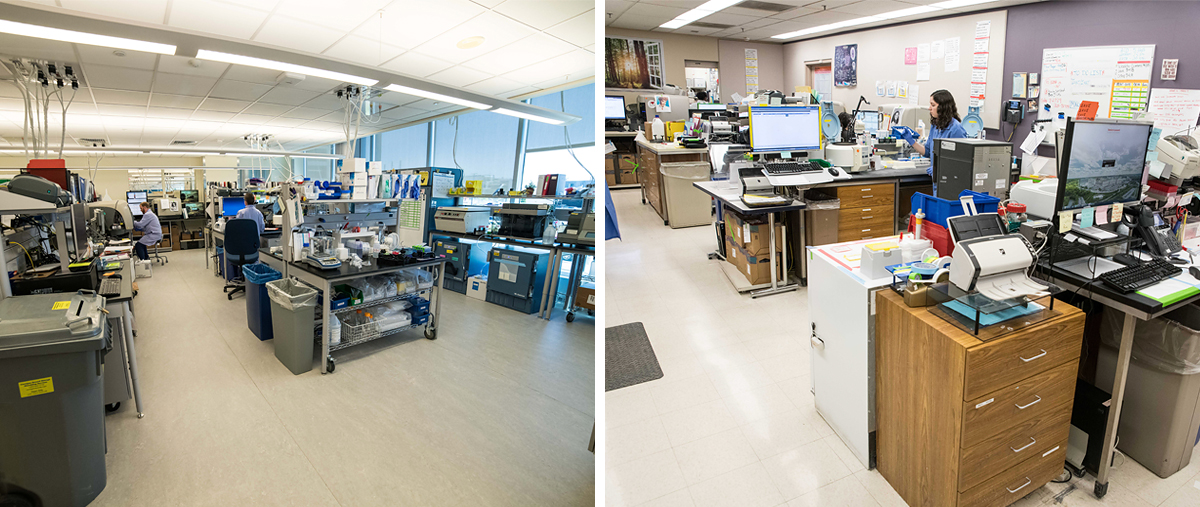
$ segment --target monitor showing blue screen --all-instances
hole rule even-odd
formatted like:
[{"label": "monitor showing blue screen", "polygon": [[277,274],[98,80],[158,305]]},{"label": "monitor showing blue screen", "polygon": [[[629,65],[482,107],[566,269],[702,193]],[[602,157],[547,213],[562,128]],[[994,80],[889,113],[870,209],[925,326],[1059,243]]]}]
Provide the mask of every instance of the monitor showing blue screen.
[{"label": "monitor showing blue screen", "polygon": [[806,151],[819,149],[821,137],[820,126],[820,115],[818,106],[752,106],[750,110],[750,136],[752,152]]},{"label": "monitor showing blue screen", "polygon": [[241,209],[245,208],[244,197],[230,197],[222,199],[222,216],[235,216]]}]

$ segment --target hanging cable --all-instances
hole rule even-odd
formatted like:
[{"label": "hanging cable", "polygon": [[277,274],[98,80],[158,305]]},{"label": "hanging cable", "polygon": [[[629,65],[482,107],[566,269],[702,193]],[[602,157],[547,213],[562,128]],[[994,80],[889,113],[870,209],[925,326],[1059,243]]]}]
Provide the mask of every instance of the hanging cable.
[{"label": "hanging cable", "polygon": [[[593,173],[578,159],[573,150],[571,140],[570,140],[568,127],[565,125],[563,126],[564,140],[565,140],[568,152],[581,168],[583,168],[589,175],[595,184],[596,179]],[[560,109],[565,113],[565,91],[560,91]]]}]

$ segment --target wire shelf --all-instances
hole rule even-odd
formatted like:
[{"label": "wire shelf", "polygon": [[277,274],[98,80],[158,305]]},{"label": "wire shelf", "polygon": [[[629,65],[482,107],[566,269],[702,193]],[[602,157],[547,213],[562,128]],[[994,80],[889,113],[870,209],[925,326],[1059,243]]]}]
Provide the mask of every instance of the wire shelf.
[{"label": "wire shelf", "polygon": [[410,299],[429,293],[433,287],[421,289],[414,292],[402,294],[374,300],[356,305],[345,307],[330,311],[330,315],[335,315],[391,302],[400,301]]},{"label": "wire shelf", "polygon": [[343,322],[341,326],[341,341],[336,344],[330,344],[329,349],[331,352],[402,332],[418,328],[426,325],[426,323],[416,324],[412,324],[392,329],[381,331],[375,322],[370,322],[359,325],[352,325]]}]

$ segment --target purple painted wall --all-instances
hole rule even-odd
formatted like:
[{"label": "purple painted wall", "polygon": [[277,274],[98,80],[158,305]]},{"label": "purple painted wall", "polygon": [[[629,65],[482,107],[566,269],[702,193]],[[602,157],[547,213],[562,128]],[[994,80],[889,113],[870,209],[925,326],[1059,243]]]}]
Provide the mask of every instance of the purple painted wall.
[{"label": "purple painted wall", "polygon": [[[1180,1],[1092,1],[1077,0],[1032,3],[1008,8],[1007,33],[1003,68],[1005,81],[1001,98],[988,98],[989,106],[1001,107],[1012,94],[1012,72],[1040,72],[1043,48],[1147,44],[1156,44],[1151,87],[1200,89],[1200,56],[1197,52],[1197,34],[1200,29],[1200,2]],[[1163,81],[1159,79],[1162,58],[1180,59],[1176,81]],[[1020,152],[1019,147],[1033,124],[1033,117],[1027,115],[1012,137],[1015,155]],[[1003,140],[998,131],[989,129],[985,132],[990,139]],[[1053,156],[1053,148],[1045,147],[1040,150],[1040,155]],[[1006,135],[1010,125],[1004,124]]]}]

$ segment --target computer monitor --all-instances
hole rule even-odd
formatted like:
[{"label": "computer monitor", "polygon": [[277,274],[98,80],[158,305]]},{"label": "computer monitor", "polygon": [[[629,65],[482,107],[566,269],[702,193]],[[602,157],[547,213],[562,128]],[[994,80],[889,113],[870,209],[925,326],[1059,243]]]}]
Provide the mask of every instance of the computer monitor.
[{"label": "computer monitor", "polygon": [[199,195],[198,190],[182,190],[179,192],[179,196],[182,203],[199,203]]},{"label": "computer monitor", "polygon": [[750,125],[750,143],[753,152],[807,151],[820,149],[821,132],[819,106],[751,106],[749,111]]},{"label": "computer monitor", "polygon": [[626,120],[625,101],[624,96],[610,96],[606,95],[604,98],[604,116],[606,120]]},{"label": "computer monitor", "polygon": [[864,124],[866,134],[876,134],[880,127],[881,117],[881,113],[877,111],[859,111],[856,115],[856,121],[862,121]]},{"label": "computer monitor", "polygon": [[128,203],[131,213],[135,217],[140,217],[142,214],[139,204],[147,200],[147,191],[127,191],[127,195],[126,202]]},{"label": "computer monitor", "polygon": [[1145,162],[1152,124],[1125,122],[1106,119],[1097,121],[1069,121],[1066,128],[1061,153],[1063,163],[1060,170],[1055,211],[1073,210],[1116,203],[1139,202],[1141,195],[1141,184],[1145,170]]},{"label": "computer monitor", "polygon": [[239,211],[243,209],[246,205],[244,201],[244,197],[226,197],[222,199],[222,216],[236,216]]}]

